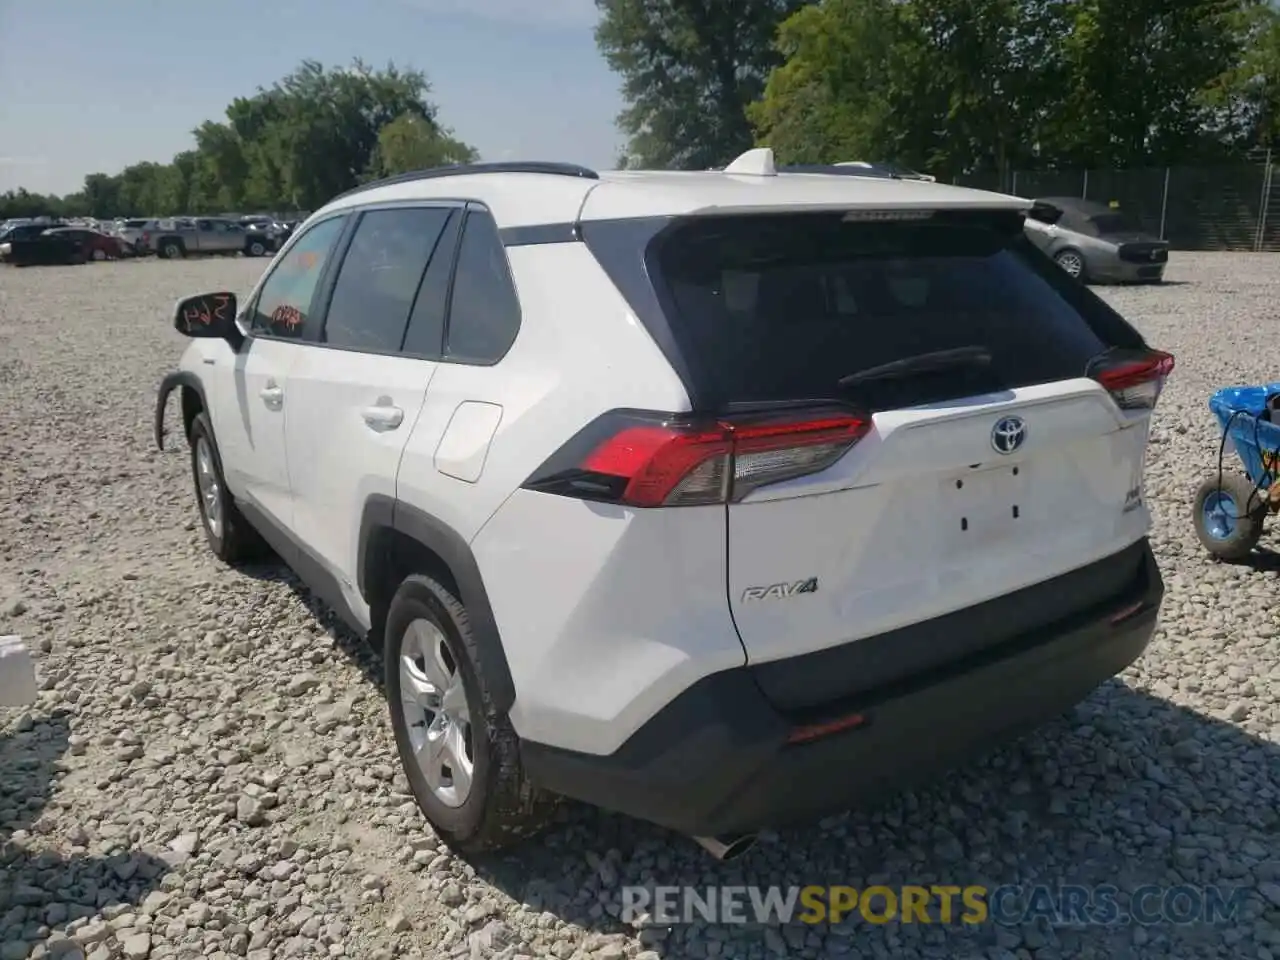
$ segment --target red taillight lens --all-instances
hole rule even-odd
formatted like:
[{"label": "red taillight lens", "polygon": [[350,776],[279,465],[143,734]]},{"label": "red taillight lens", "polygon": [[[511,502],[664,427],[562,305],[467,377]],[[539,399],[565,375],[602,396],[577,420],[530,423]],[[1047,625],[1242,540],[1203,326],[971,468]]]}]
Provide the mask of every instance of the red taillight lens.
[{"label": "red taillight lens", "polygon": [[569,443],[525,484],[528,488],[591,499],[612,501],[638,507],[681,506],[736,501],[762,486],[818,472],[834,463],[870,430],[871,419],[841,412],[761,420],[720,420],[693,424],[663,421],[656,415],[608,415]]},{"label": "red taillight lens", "polygon": [[605,441],[583,460],[582,469],[591,473],[626,479],[627,483],[619,500],[635,506],[652,506],[715,502],[724,499],[727,476],[726,462],[734,446],[727,430],[718,425],[710,429],[688,430],[663,426],[639,426],[625,428]]},{"label": "red taillight lens", "polygon": [[1171,354],[1155,350],[1136,352],[1110,352],[1101,356],[1091,364],[1088,373],[1109,391],[1119,407],[1126,410],[1150,410],[1155,406],[1165,381],[1174,368],[1175,360]]}]

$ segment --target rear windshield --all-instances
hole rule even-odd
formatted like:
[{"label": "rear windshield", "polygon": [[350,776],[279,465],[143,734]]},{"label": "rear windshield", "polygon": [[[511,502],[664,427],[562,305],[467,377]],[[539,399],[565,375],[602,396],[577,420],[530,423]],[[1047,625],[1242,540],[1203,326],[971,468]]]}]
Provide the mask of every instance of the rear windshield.
[{"label": "rear windshield", "polygon": [[[1095,296],[1066,275],[1028,242],[1017,213],[937,215],[929,220],[850,222],[839,214],[721,216],[692,219],[661,232],[651,246],[648,261],[668,341],[704,402],[715,406],[810,399],[846,399],[883,409],[1083,376],[1088,361],[1111,346],[1142,346],[1141,337]],[[985,347],[992,357],[991,366],[846,388],[838,381],[873,367],[926,353],[969,346]]]},{"label": "rear windshield", "polygon": [[1091,222],[1099,234],[1103,236],[1137,231],[1137,225],[1130,220],[1127,216],[1119,213],[1098,214],[1090,218]]}]

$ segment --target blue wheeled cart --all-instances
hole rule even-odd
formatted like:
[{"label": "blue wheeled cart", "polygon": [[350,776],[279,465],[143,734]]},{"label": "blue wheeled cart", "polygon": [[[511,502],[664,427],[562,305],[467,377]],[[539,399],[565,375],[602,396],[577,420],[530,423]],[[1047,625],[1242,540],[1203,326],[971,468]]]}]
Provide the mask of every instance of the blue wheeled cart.
[{"label": "blue wheeled cart", "polygon": [[[1274,510],[1270,493],[1280,471],[1280,423],[1272,422],[1272,407],[1280,407],[1280,383],[1222,388],[1211,396],[1209,406],[1223,432],[1217,471],[1202,482],[1197,491],[1193,509],[1193,519],[1199,539],[1210,553],[1224,560],[1240,561],[1249,555],[1262,535],[1266,516]],[[1223,458],[1228,444],[1233,447],[1244,468],[1243,474],[1223,468]],[[1280,420],[1280,408],[1275,419]]]}]

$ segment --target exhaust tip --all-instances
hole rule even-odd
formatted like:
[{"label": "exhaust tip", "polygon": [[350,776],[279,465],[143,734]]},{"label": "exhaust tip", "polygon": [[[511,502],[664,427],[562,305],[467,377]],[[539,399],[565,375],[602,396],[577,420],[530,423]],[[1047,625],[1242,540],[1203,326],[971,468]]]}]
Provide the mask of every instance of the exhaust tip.
[{"label": "exhaust tip", "polygon": [[757,839],[757,834],[743,834],[724,837],[693,837],[693,839],[716,859],[722,861],[734,860],[746,853],[755,846]]}]

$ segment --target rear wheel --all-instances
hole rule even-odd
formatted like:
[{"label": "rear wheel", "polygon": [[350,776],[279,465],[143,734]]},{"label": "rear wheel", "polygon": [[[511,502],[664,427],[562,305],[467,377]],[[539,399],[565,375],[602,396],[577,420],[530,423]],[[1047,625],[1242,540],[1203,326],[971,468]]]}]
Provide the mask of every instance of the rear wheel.
[{"label": "rear wheel", "polygon": [[174,241],[167,241],[160,247],[160,253],[163,258],[170,259],[176,259],[182,256],[184,251],[181,245]]},{"label": "rear wheel", "polygon": [[266,251],[266,247],[260,240],[254,240],[249,243],[246,251],[250,256],[257,257],[261,257],[265,255]]},{"label": "rear wheel", "polygon": [[1240,474],[1223,474],[1220,483],[1217,476],[1207,478],[1198,488],[1193,505],[1193,519],[1197,535],[1205,548],[1212,554],[1222,560],[1237,562],[1247,558],[1261,537],[1268,508],[1264,493],[1256,490],[1252,481]]},{"label": "rear wheel", "polygon": [[467,612],[451,591],[429,576],[412,575],[402,583],[391,600],[386,617],[384,658],[386,683],[395,738],[406,776],[419,806],[438,834],[459,851],[478,852],[506,847],[536,832],[549,820],[556,800],[533,786],[524,776],[515,733],[508,718],[494,707],[486,665],[474,641]]},{"label": "rear wheel", "polygon": [[106,251],[102,248],[94,248],[92,251],[92,259],[96,261],[104,261],[108,259]]}]

